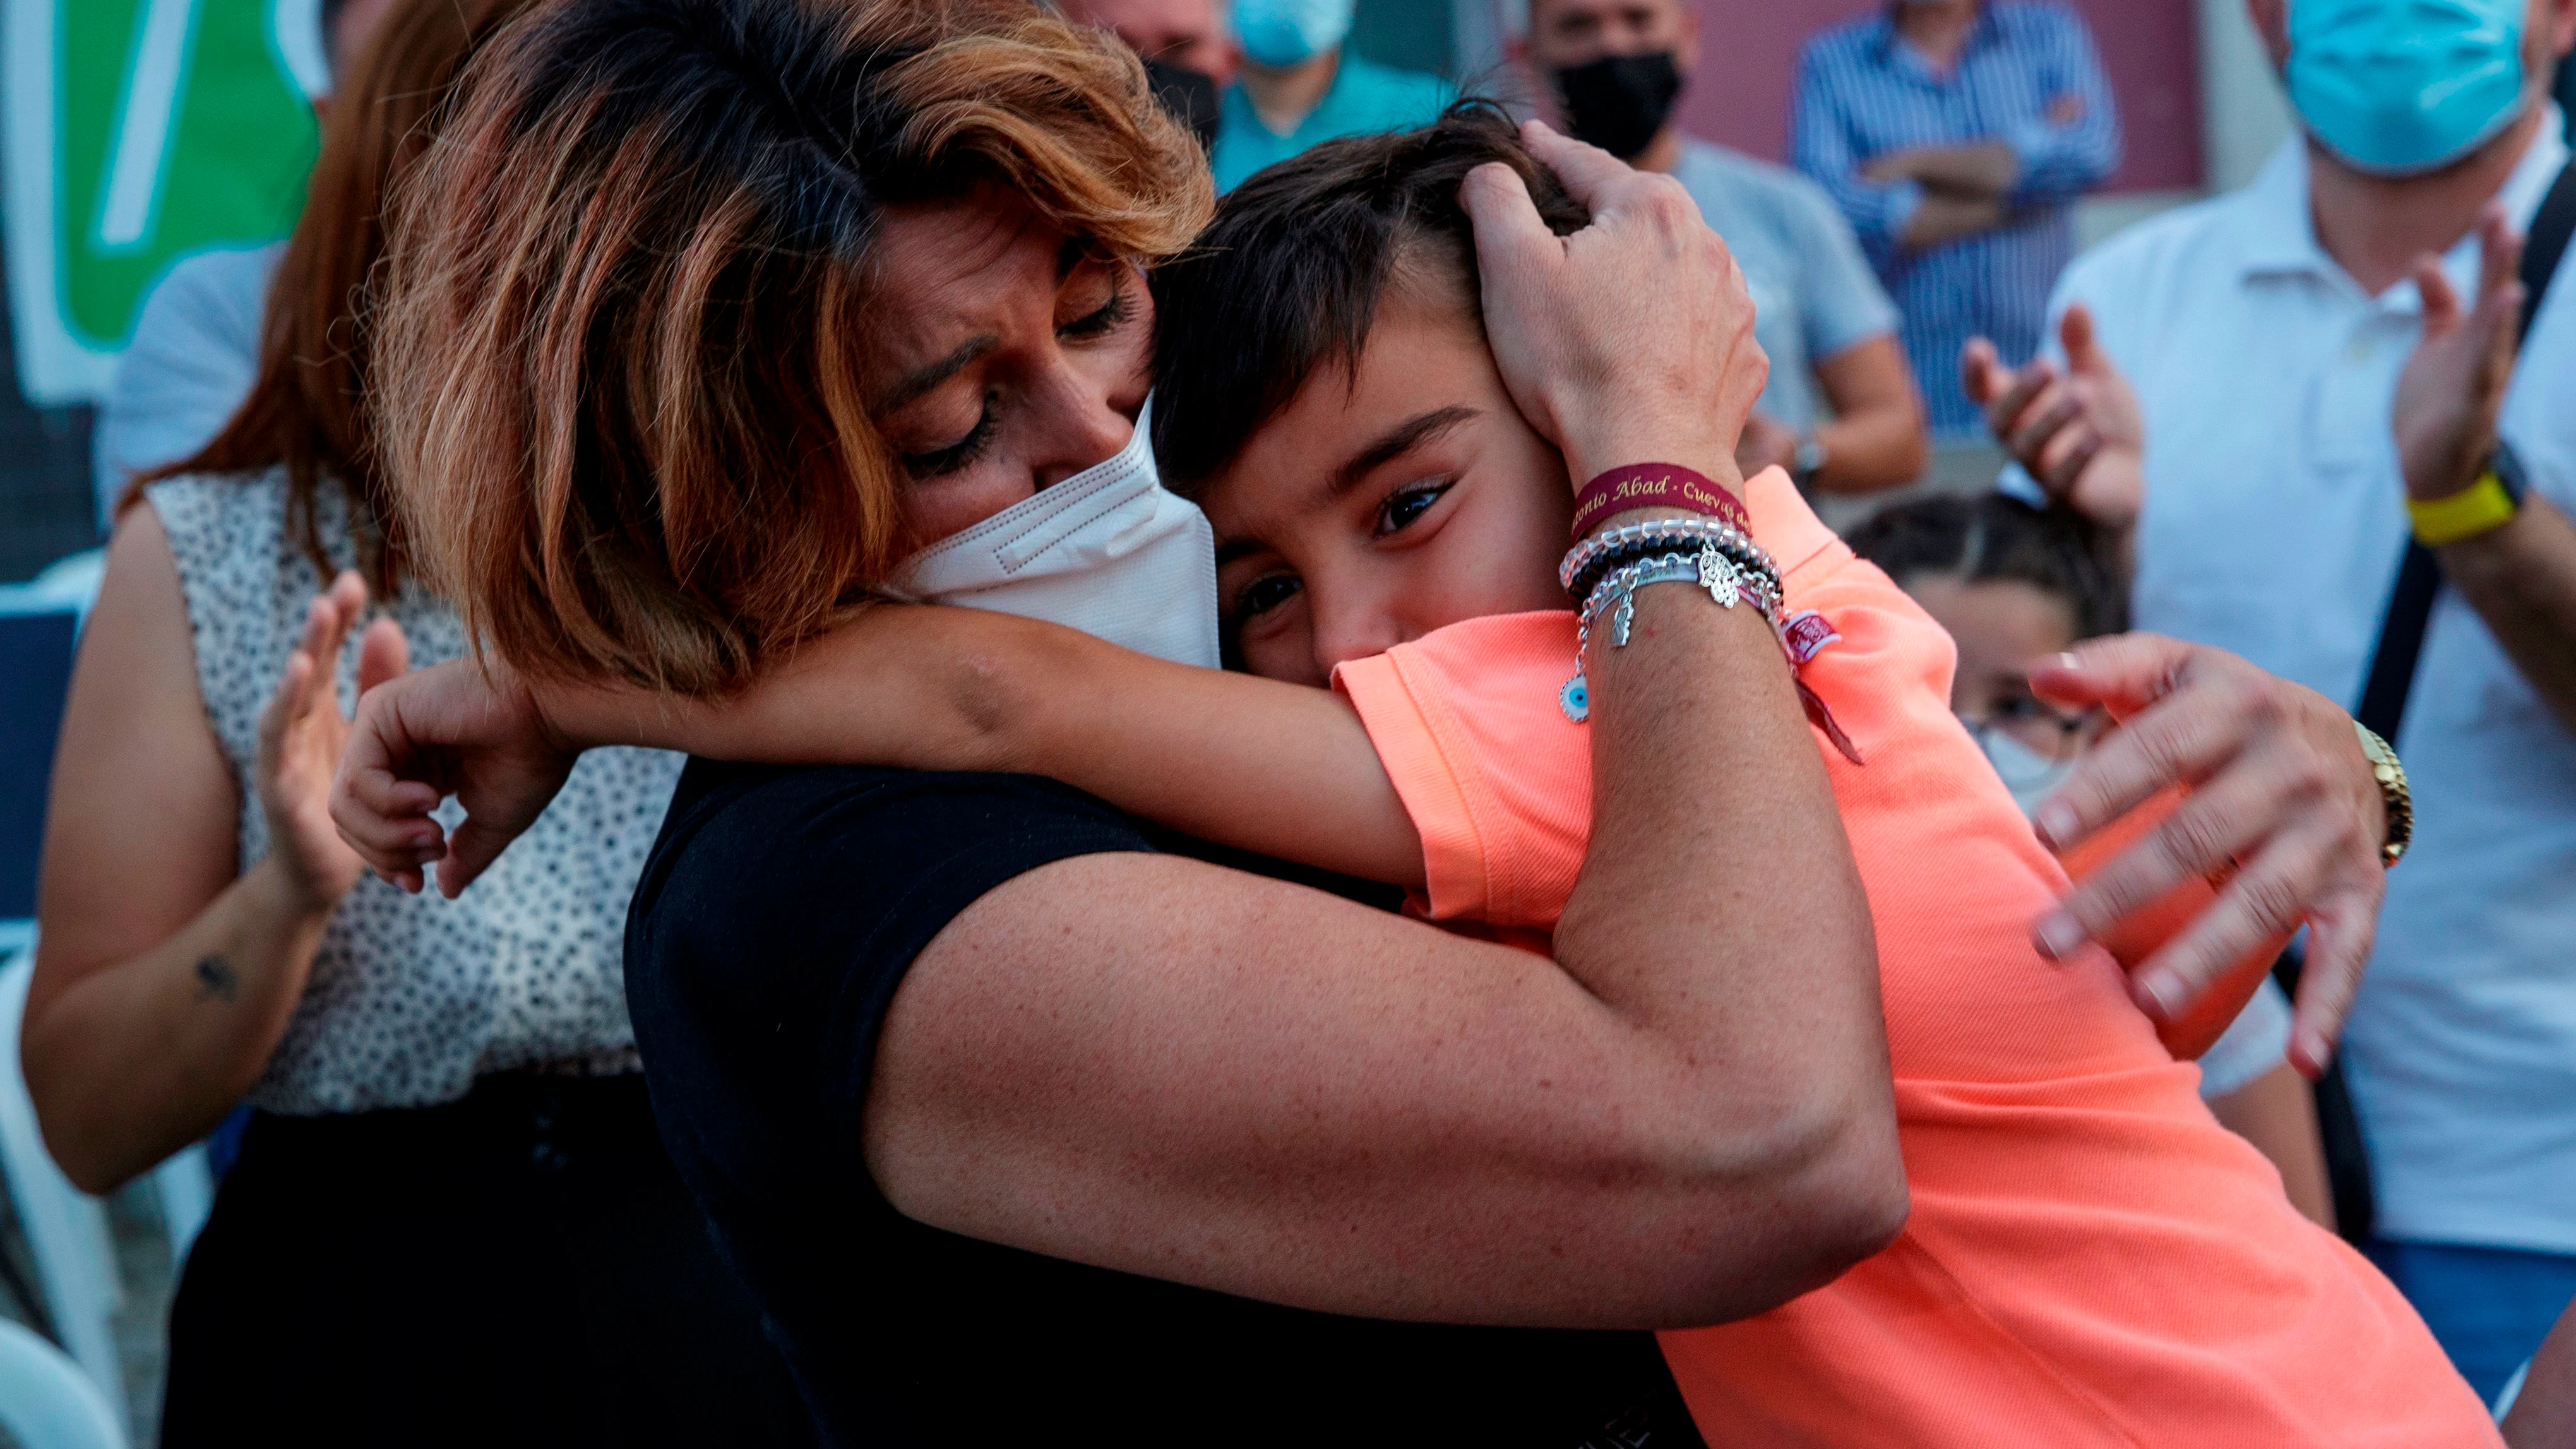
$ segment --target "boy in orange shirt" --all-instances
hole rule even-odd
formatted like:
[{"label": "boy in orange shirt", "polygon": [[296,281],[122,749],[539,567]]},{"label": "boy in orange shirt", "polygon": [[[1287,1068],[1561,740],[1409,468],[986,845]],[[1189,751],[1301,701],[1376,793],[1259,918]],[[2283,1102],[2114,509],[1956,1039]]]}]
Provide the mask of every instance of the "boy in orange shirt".
[{"label": "boy in orange shirt", "polygon": [[[1785,612],[1817,611],[1837,634],[1801,671],[1864,762],[1817,738],[1871,903],[1913,1213],[1897,1244],[1827,1288],[1744,1322],[1662,1336],[1677,1378],[1712,1445],[2493,1444],[2489,1419],[2385,1278],[2290,1206],[2269,1163],[2215,1123],[2106,955],[2045,962],[2027,935],[2067,882],[1949,707],[1950,641],[1883,573],[1853,558],[1776,468],[1745,485],[1753,534],[1782,570]],[[1265,677],[1334,686],[1352,702],[1421,842],[1418,907],[1435,919],[1544,933],[1571,892],[1591,819],[1588,738],[1558,697],[1575,664],[1576,628],[1554,575],[1573,509],[1562,462],[1513,410],[1476,324],[1472,241],[1454,187],[1477,162],[1511,161],[1560,232],[1585,219],[1525,157],[1504,122],[1464,113],[1426,132],[1335,143],[1256,177],[1230,197],[1194,255],[1162,272],[1157,445],[1166,476],[1203,503],[1216,527],[1229,658]]]},{"label": "boy in orange shirt", "polygon": [[[1472,242],[1455,190],[1476,163],[1511,163],[1560,232],[1586,220],[1494,113],[1466,109],[1423,132],[1329,143],[1257,176],[1229,197],[1196,255],[1158,274],[1157,453],[1215,522],[1228,662],[1283,685],[1095,651],[1024,649],[1033,626],[964,617],[904,631],[915,649],[970,649],[992,677],[1043,682],[959,702],[922,687],[904,650],[849,651],[731,699],[685,743],[716,757],[1034,771],[1204,839],[1409,887],[1419,910],[1467,929],[1545,934],[1569,895],[1590,828],[1589,739],[1558,702],[1575,660],[1575,624],[1555,575],[1574,509],[1562,459],[1513,409],[1478,328]],[[1824,529],[1776,468],[1745,486],[1752,535],[1780,564],[1788,610],[1817,612],[1836,634],[1801,674],[1865,765],[1817,736],[1873,913],[1912,1215],[1897,1243],[1826,1288],[1740,1323],[1664,1333],[1667,1358],[1707,1440],[1719,1445],[2495,1445],[2493,1425],[2416,1317],[2368,1263],[2292,1209],[2269,1163],[2214,1121],[2103,951],[2047,963],[2027,935],[2067,883],[1948,706],[1952,646],[1925,613]],[[2204,1046],[2231,1008],[2189,1032]]]}]

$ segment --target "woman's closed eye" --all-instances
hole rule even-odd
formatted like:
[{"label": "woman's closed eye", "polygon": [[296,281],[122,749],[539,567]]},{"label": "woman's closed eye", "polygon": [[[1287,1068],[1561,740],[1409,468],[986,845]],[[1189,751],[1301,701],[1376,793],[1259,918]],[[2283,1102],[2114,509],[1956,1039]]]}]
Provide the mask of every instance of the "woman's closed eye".
[{"label": "woman's closed eye", "polygon": [[1401,532],[1420,519],[1455,483],[1455,478],[1439,478],[1410,484],[1395,490],[1380,504],[1374,534],[1382,538]]},{"label": "woman's closed eye", "polygon": [[1058,327],[1058,336],[1068,340],[1081,340],[1101,337],[1116,331],[1132,317],[1135,311],[1128,288],[1114,284],[1108,301],[1096,310]]},{"label": "woman's closed eye", "polygon": [[998,390],[988,390],[974,428],[956,442],[931,451],[902,455],[901,462],[908,473],[917,480],[957,473],[977,460],[990,444],[997,429],[997,404],[1000,395]]}]

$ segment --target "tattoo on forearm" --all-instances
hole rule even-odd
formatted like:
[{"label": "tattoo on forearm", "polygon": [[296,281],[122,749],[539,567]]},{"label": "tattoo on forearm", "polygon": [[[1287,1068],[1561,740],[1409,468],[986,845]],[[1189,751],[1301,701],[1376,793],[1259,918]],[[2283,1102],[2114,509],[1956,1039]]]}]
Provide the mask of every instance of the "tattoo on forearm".
[{"label": "tattoo on forearm", "polygon": [[219,955],[210,954],[196,963],[195,974],[199,983],[200,1000],[220,1000],[226,1003],[237,1001],[239,986],[238,975],[234,968]]}]

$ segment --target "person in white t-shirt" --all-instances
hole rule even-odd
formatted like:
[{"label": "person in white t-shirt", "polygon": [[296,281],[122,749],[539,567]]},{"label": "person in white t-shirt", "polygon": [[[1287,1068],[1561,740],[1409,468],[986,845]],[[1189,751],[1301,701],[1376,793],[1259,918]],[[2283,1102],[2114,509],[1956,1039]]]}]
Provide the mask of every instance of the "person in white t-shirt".
[{"label": "person in white t-shirt", "polygon": [[[101,531],[110,527],[118,501],[135,477],[195,454],[220,431],[256,381],[267,295],[285,246],[283,241],[257,247],[202,252],[177,262],[149,294],[101,404],[93,440],[93,474]],[[395,0],[322,0],[318,12],[330,74],[344,76],[394,6]],[[317,111],[328,105],[325,96],[314,101]]]},{"label": "person in white t-shirt", "polygon": [[2570,162],[2549,78],[2576,41],[2576,0],[2467,0],[2431,16],[2370,0],[2249,0],[2305,128],[2245,190],[2137,226],[2076,262],[2055,297],[2059,353],[2015,374],[1972,344],[1967,384],[2038,484],[2129,536],[2137,626],[2227,648],[2336,699],[2361,699],[2412,527],[2446,578],[2430,614],[2399,739],[2414,789],[2414,847],[2391,879],[2377,950],[2346,1036],[2347,1073],[2377,1182],[2373,1256],[2407,1292],[2473,1385],[2492,1399],[2576,1292],[2576,526],[2576,284],[2557,280],[2514,367],[2518,240]]}]

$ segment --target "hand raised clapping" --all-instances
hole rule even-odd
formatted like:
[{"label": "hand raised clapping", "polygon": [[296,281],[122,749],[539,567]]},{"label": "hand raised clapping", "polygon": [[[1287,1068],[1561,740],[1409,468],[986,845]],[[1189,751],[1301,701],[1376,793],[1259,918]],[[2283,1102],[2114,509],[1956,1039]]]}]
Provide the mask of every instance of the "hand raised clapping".
[{"label": "hand raised clapping", "polygon": [[2060,321],[2060,338],[2069,362],[2064,370],[2042,358],[2017,370],[2003,366],[1992,343],[1982,338],[1969,342],[1962,359],[1964,385],[1970,398],[1984,407],[1994,435],[2052,498],[2063,500],[2117,538],[2133,528],[2143,505],[2145,429],[2136,394],[2098,343],[2090,310],[2079,302],[2069,307]]},{"label": "hand raised clapping", "polygon": [[[365,609],[368,591],[357,573],[342,572],[328,592],[312,600],[305,627],[259,720],[255,780],[258,803],[266,817],[273,856],[299,898],[312,909],[328,910],[354,885],[365,864],[336,833],[329,810],[332,779],[350,734],[350,721],[340,711],[336,682],[339,659],[350,629]],[[359,682],[362,692],[404,673],[408,647],[398,624],[380,619],[367,630],[361,645]]]}]

